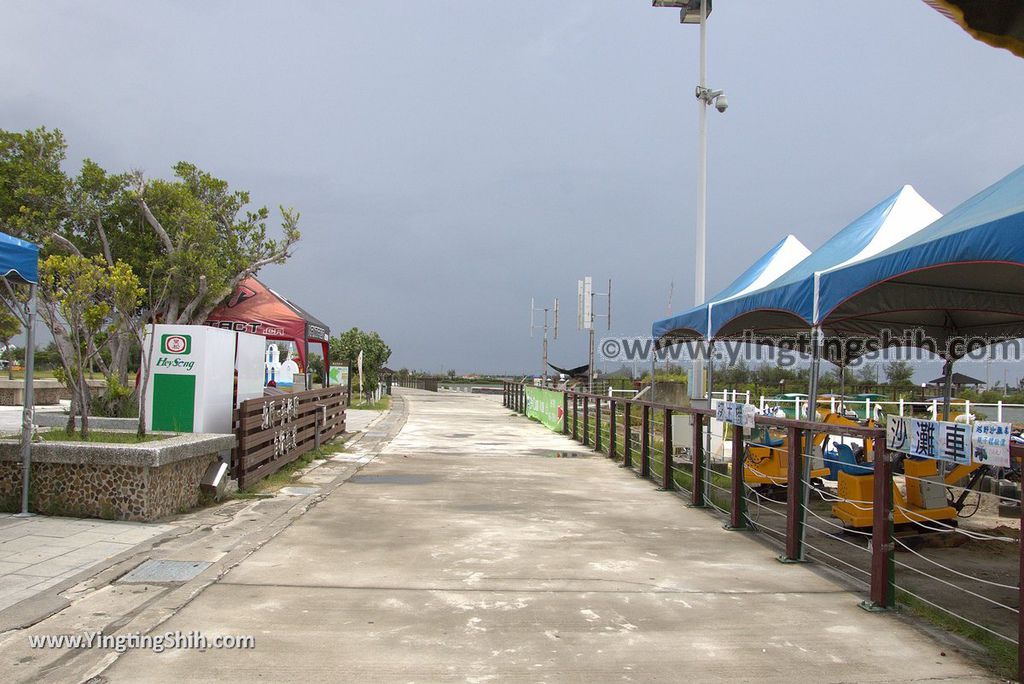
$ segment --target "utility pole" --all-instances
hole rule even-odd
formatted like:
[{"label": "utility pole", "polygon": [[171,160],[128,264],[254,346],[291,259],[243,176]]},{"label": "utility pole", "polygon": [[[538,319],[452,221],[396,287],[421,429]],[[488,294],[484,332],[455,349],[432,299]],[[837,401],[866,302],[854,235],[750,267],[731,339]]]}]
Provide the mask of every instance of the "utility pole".
[{"label": "utility pole", "polygon": [[[555,298],[552,309],[535,307],[535,300],[531,298],[531,313],[530,334],[533,338],[533,332],[535,328],[542,327],[543,331],[542,356],[542,374],[544,387],[548,385],[548,351],[549,311],[553,312],[553,339],[557,341],[558,335],[559,311],[559,300]],[[535,313],[543,310],[543,326],[535,325]]]},{"label": "utility pole", "polygon": [[[578,281],[578,330],[587,330],[589,339],[588,350],[588,392],[592,392],[593,388],[595,353],[595,333],[594,322],[596,318],[606,318],[607,330],[611,330],[611,302],[612,280],[608,279],[608,290],[604,293],[593,292],[593,278],[587,275],[584,279]],[[594,314],[594,297],[605,297],[607,301],[607,314]]]}]

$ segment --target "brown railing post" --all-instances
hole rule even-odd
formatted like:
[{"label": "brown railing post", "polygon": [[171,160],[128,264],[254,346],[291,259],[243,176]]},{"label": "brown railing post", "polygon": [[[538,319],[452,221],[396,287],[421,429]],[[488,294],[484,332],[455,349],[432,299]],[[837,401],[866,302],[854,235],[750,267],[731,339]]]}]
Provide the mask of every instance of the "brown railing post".
[{"label": "brown railing post", "polygon": [[782,562],[797,562],[803,560],[802,538],[803,530],[803,517],[801,508],[803,500],[803,466],[802,431],[795,427],[789,427],[787,431],[787,493],[786,516],[786,542],[785,553],[777,558]]},{"label": "brown railing post", "polygon": [[589,431],[590,422],[589,419],[589,411],[590,399],[589,395],[585,395],[583,399],[583,433],[582,444],[587,447],[591,443]]},{"label": "brown railing post", "polygon": [[666,408],[663,411],[663,424],[662,428],[663,450],[663,461],[662,488],[670,492],[674,487],[672,471],[672,431],[671,427],[672,413],[672,409]]},{"label": "brown railing post", "polygon": [[570,392],[567,390],[562,393],[562,432],[565,436],[569,434],[569,417],[568,404]]},{"label": "brown railing post", "polygon": [[616,455],[617,438],[616,429],[616,403],[614,399],[609,399],[609,447],[608,456],[614,459]]},{"label": "brown railing post", "polygon": [[650,406],[646,403],[642,405],[641,422],[641,428],[642,432],[641,439],[641,462],[640,477],[647,478],[650,474]]},{"label": "brown railing post", "polygon": [[884,435],[874,439],[874,494],[873,519],[871,543],[871,567],[870,600],[860,603],[865,609],[873,611],[887,610],[893,607],[895,603],[894,581],[895,577],[894,546],[892,539],[893,517],[892,513],[893,499],[891,454],[886,450]]},{"label": "brown railing post", "polygon": [[577,441],[579,440],[578,433],[578,396],[574,391],[572,399],[573,400],[572,415],[572,438]]},{"label": "brown railing post", "polygon": [[595,426],[595,432],[594,447],[597,452],[601,452],[602,448],[601,421],[601,398],[599,397],[595,399],[595,416],[594,420]]},{"label": "brown railing post", "polygon": [[628,468],[632,468],[632,437],[631,412],[632,402],[627,400],[624,404],[623,411],[623,428],[624,432],[623,443],[623,462],[622,467]]},{"label": "brown railing post", "polygon": [[693,413],[692,456],[692,474],[691,507],[704,507],[704,486],[703,482],[704,474],[704,415],[700,413]]},{"label": "brown railing post", "polygon": [[731,500],[729,522],[725,527],[731,530],[739,530],[746,529],[743,506],[744,499],[743,466],[744,438],[744,431],[742,425],[732,425],[732,431],[733,435],[732,440],[731,489]]}]

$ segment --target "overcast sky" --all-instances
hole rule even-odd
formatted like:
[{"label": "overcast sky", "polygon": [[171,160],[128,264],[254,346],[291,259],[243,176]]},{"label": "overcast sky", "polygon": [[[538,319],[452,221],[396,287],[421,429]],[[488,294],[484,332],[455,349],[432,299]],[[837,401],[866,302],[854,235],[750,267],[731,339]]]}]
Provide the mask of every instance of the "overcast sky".
[{"label": "overcast sky", "polygon": [[[569,366],[586,362],[586,336],[575,331],[576,278],[614,279],[614,333],[647,334],[652,320],[665,315],[672,281],[675,311],[691,305],[696,162],[698,29],[679,25],[677,11],[651,8],[648,0],[520,0],[508,4],[475,0],[297,2],[5,1],[0,17],[0,127],[60,127],[70,140],[71,171],[86,156],[113,170],[141,167],[151,175],[169,175],[172,163],[187,159],[251,192],[257,203],[298,207],[304,236],[293,260],[261,272],[261,278],[339,330],[354,326],[378,330],[394,350],[391,365],[435,371],[539,371],[540,341],[529,337],[529,302],[561,298],[564,316],[551,361]],[[708,293],[720,289],[790,231],[812,249],[906,182],[943,212],[1023,163],[1020,114],[1024,109],[1024,61],[978,42],[919,0],[856,2],[719,0],[709,23],[710,84],[729,93],[728,113],[711,112]]]}]

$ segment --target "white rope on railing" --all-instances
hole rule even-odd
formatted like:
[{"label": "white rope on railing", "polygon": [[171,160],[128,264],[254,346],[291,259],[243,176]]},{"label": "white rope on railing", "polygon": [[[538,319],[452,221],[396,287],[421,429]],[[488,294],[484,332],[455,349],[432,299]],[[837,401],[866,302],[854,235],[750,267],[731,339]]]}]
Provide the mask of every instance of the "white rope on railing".
[{"label": "white rope on railing", "polygon": [[[975,582],[980,582],[992,586],[1017,592],[1020,587],[995,582],[960,572],[929,558],[918,552],[903,542],[898,538],[894,538],[895,542],[909,552],[925,561],[950,573]],[[1012,610],[1018,612],[1016,608]],[[911,567],[910,569],[918,570]]]},{"label": "white rope on railing", "polygon": [[1018,643],[1016,639],[1009,637],[965,617],[949,609],[919,595],[900,585],[894,584],[895,588],[913,597],[962,621],[987,632],[1010,643],[1014,644]]},{"label": "white rope on railing", "polygon": [[[901,511],[913,522],[922,528],[941,533],[956,533],[961,534],[975,540],[981,540],[998,541],[1014,543],[1018,543],[1019,540],[1010,537],[994,536],[978,532],[969,531],[943,523],[941,521],[924,518],[920,513],[911,510],[897,504],[893,508]],[[925,523],[930,523],[941,526],[938,528],[930,527]]]}]

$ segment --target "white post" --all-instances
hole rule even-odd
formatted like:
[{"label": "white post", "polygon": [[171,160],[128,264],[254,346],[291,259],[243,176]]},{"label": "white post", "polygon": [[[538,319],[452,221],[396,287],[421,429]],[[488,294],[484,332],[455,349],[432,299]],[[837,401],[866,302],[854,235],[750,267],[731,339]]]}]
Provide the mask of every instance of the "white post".
[{"label": "white post", "polygon": [[35,315],[37,302],[37,284],[31,284],[29,299],[26,312],[26,333],[24,402],[22,420],[21,451],[23,474],[22,499],[21,511],[18,515],[24,518],[33,514],[28,511],[31,461],[31,444],[34,421],[34,340]]},{"label": "white post", "polygon": [[1003,401],[999,400],[997,403],[997,421],[1002,423],[1003,419]]},{"label": "white post", "polygon": [[759,411],[763,413],[765,409],[765,399],[764,395],[760,395],[759,402]]},{"label": "white post", "polygon": [[865,420],[871,420],[871,402],[870,398],[865,398]]},{"label": "white post", "polygon": [[965,400],[965,415],[970,415],[970,400]]},{"label": "white post", "polygon": [[937,399],[932,399],[932,407],[931,409],[932,413],[932,420],[938,420],[938,416]]},{"label": "white post", "polygon": [[745,393],[745,403],[748,404],[750,403],[750,392],[748,389]]},{"label": "white post", "polygon": [[904,416],[905,411],[904,404],[904,400],[902,396],[899,399],[899,416]]},{"label": "white post", "polygon": [[835,397],[831,395],[830,400],[830,413],[835,413],[836,411],[836,404]]}]

